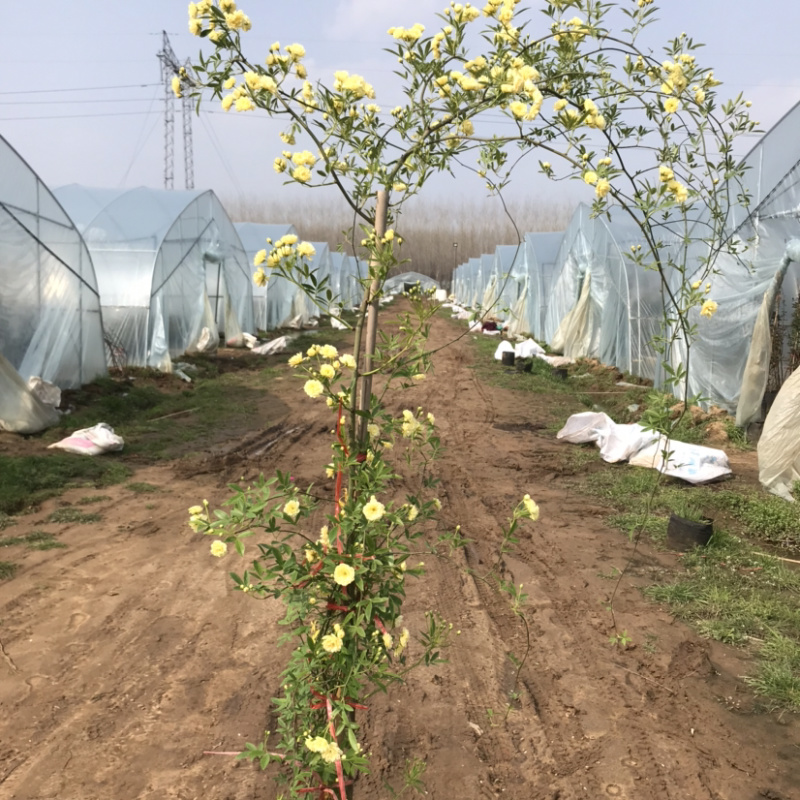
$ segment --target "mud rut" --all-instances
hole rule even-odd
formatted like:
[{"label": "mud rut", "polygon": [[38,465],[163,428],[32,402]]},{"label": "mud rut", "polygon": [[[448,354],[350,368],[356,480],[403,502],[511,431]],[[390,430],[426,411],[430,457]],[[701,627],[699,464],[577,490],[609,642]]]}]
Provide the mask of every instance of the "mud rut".
[{"label": "mud rut", "polygon": [[[424,779],[429,797],[570,800],[580,798],[778,800],[800,797],[800,735],[796,719],[746,713],[752,700],[736,678],[749,668],[742,654],[699,638],[638,592],[675,557],[641,546],[616,598],[617,619],[634,643],[627,651],[612,647],[606,603],[614,583],[600,575],[624,566],[630,547],[625,537],[603,525],[604,508],[570,490],[563,446],[544,430],[552,397],[489,388],[476,380],[469,343],[463,340],[437,354],[433,377],[392,402],[394,412],[418,405],[434,412],[446,452],[435,467],[444,506],[440,528],[459,524],[472,541],[454,563],[426,557],[427,575],[410,583],[405,625],[417,627],[432,608],[455,626],[447,664],[413,673],[408,686],[388,696],[375,695],[361,718],[374,772],[359,784],[356,797],[387,798],[384,780],[399,788],[405,759],[422,759],[428,764]],[[300,483],[316,481],[328,454],[331,413],[320,403],[298,398],[298,382],[287,379],[275,383],[275,395],[293,405],[287,416],[280,400],[264,398],[266,428],[209,450],[204,459],[138,469],[134,478],[164,487],[146,501],[114,486],[97,525],[74,525],[62,534],[68,549],[28,554],[17,577],[0,585],[0,799],[274,798],[275,788],[267,776],[226,756],[203,756],[205,750],[234,751],[270,727],[269,699],[277,690],[285,653],[275,647],[280,607],[272,601],[253,602],[232,591],[220,565],[185,527],[186,507],[204,496],[215,503],[226,497],[226,482],[288,468]],[[517,554],[504,558],[504,574],[528,592],[533,648],[516,687],[519,697],[505,716],[515,671],[507,655],[524,653],[524,631],[503,597],[465,572],[465,566],[481,573],[494,561],[501,525],[525,491],[541,505],[541,521],[525,527]],[[438,319],[431,344],[442,345],[461,330]],[[29,524],[31,530],[59,501],[53,501]],[[74,492],[63,499],[74,502],[84,493]]]}]

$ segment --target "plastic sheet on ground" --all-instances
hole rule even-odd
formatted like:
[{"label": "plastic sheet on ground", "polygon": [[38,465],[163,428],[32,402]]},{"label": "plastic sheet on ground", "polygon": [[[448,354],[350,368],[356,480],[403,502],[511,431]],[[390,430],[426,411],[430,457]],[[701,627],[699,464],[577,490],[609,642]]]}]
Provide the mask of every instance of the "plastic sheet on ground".
[{"label": "plastic sheet on ground", "polygon": [[528,358],[545,354],[544,348],[531,338],[529,338],[515,345],[514,350],[517,358]]},{"label": "plastic sheet on ground", "polygon": [[[731,474],[728,458],[724,451],[699,445],[685,443],[672,440],[667,443],[663,438],[637,424],[616,424],[604,412],[585,412],[570,416],[565,425],[557,434],[557,438],[570,443],[595,442],[600,449],[600,455],[606,462],[613,463],[626,460],[633,465],[656,469],[671,477],[675,477],[693,484],[707,483]],[[668,458],[665,463],[664,450],[668,450]]]},{"label": "plastic sheet on ground", "polygon": [[76,454],[93,456],[108,452],[121,450],[125,444],[123,438],[115,434],[113,429],[107,423],[99,423],[90,428],[77,430],[68,437],[50,445],[47,449],[59,449]]},{"label": "plastic sheet on ground", "polygon": [[265,343],[257,347],[252,348],[252,353],[262,355],[267,355],[280,353],[286,349],[290,340],[290,338],[286,336],[282,336]]},{"label": "plastic sheet on ground", "polygon": [[60,416],[53,406],[42,402],[30,388],[6,358],[0,352],[0,430],[23,434],[33,434],[59,422]]},{"label": "plastic sheet on ground", "polygon": [[791,490],[794,482],[800,480],[800,369],[796,369],[782,386],[769,411],[757,447],[760,482],[771,492],[789,501],[793,501]]}]

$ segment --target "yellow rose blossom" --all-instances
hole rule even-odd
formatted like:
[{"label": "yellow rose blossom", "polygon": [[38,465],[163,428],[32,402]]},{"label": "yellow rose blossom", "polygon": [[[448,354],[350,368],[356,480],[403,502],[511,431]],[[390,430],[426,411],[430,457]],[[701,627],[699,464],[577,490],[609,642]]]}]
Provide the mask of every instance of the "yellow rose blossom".
[{"label": "yellow rose blossom", "polygon": [[596,184],[598,180],[598,176],[595,171],[589,170],[583,174],[583,179],[587,184],[592,185]]},{"label": "yellow rose blossom", "polygon": [[171,83],[171,87],[174,94],[178,98],[182,97],[181,84],[181,80],[179,76],[176,75],[172,77]]},{"label": "yellow rose blossom", "polygon": [[[334,468],[330,466],[328,466],[325,471],[326,473],[326,477],[330,479],[334,477],[335,473]],[[332,406],[333,403],[332,398],[328,398],[329,401]]]},{"label": "yellow rose blossom", "polygon": [[324,358],[330,360],[334,359],[338,357],[338,352],[337,348],[331,345],[323,345],[319,347],[319,354]]},{"label": "yellow rose blossom", "polygon": [[[440,511],[442,507],[442,504],[439,498],[434,498],[432,502],[437,511]],[[421,564],[419,565],[422,565],[422,561]]]},{"label": "yellow rose blossom", "polygon": [[698,280],[691,284],[691,289],[696,290],[700,289],[701,285],[702,285],[702,281]]},{"label": "yellow rose blossom", "polygon": [[248,31],[251,27],[251,21],[240,9],[225,15],[225,21],[228,27],[232,30],[241,30]]},{"label": "yellow rose blossom", "polygon": [[283,508],[283,513],[295,520],[300,510],[300,503],[296,500],[292,499],[292,500],[287,501]]},{"label": "yellow rose blossom", "polygon": [[409,522],[413,522],[417,518],[419,511],[416,505],[410,504],[407,514],[407,518]]},{"label": "yellow rose blossom", "polygon": [[523,498],[523,503],[529,518],[534,521],[538,520],[540,510],[535,501],[531,498],[529,494],[525,494]]},{"label": "yellow rose blossom", "polygon": [[718,305],[715,301],[711,300],[705,300],[701,306],[700,315],[704,317],[711,318],[718,309]]},{"label": "yellow rose blossom", "polygon": [[665,165],[661,165],[659,168],[659,179],[663,182],[667,182],[672,180],[674,176],[673,170],[669,167]]},{"label": "yellow rose blossom", "polygon": [[252,101],[248,96],[242,96],[237,98],[234,105],[236,111],[249,111],[254,109],[255,107]]},{"label": "yellow rose blossom", "polygon": [[335,376],[336,372],[333,366],[329,364],[323,364],[320,368],[319,372],[322,377],[328,380],[333,379]]},{"label": "yellow rose blossom", "polygon": [[380,433],[380,429],[378,425],[373,423],[367,424],[367,431],[371,438],[375,438],[379,437]]},{"label": "yellow rose blossom", "polygon": [[324,392],[324,385],[319,381],[315,379],[312,379],[305,382],[304,386],[304,390],[307,395],[312,398],[315,398]]},{"label": "yellow rose blossom", "polygon": [[302,166],[294,169],[292,173],[292,178],[298,182],[302,183],[306,183],[310,180],[312,176],[310,171],[306,166]]},{"label": "yellow rose blossom", "polygon": [[191,34],[197,36],[202,32],[203,28],[203,24],[202,20],[198,19],[190,19],[188,26]]},{"label": "yellow rose blossom", "polygon": [[229,111],[233,103],[234,99],[232,93],[222,98],[221,102],[221,106],[225,112]]},{"label": "yellow rose blossom", "polygon": [[595,187],[595,194],[598,199],[602,199],[609,193],[611,186],[609,181],[604,178],[600,178],[597,183]]},{"label": "yellow rose blossom", "polygon": [[423,373],[418,373],[412,376],[412,380],[419,382],[423,381],[426,379],[426,375]]},{"label": "yellow rose blossom", "polygon": [[675,113],[679,108],[679,103],[678,99],[673,97],[669,97],[664,100],[663,103],[664,110],[669,114]]},{"label": "yellow rose blossom", "polygon": [[356,363],[354,357],[350,354],[345,354],[340,357],[340,361],[343,366],[352,369],[356,367]]},{"label": "yellow rose blossom", "polygon": [[307,258],[311,258],[315,255],[316,251],[313,245],[309,242],[304,241],[299,243],[296,249],[297,254]]},{"label": "yellow rose blossom", "polygon": [[393,639],[391,635],[387,632],[382,634],[382,641],[384,646],[387,650],[392,649],[393,645]]},{"label": "yellow rose blossom", "polygon": [[514,101],[509,106],[509,110],[516,119],[520,119],[524,117],[528,110],[528,108],[526,104],[519,101]]},{"label": "yellow rose blossom", "polygon": [[226,543],[219,540],[217,540],[211,543],[210,552],[212,556],[219,558],[223,557],[227,552],[228,547]]},{"label": "yellow rose blossom", "polygon": [[694,96],[695,101],[699,104],[703,103],[705,99],[705,92],[701,89],[696,89]]},{"label": "yellow rose blossom", "polygon": [[[335,742],[331,742],[321,754],[322,759],[328,763],[333,763],[342,759],[343,755],[343,752]],[[324,641],[323,646],[324,648]]]},{"label": "yellow rose blossom", "polygon": [[286,46],[285,50],[294,62],[304,57],[306,54],[305,48],[301,45],[296,43]]},{"label": "yellow rose blossom", "polygon": [[435,425],[435,419],[434,415],[430,412],[429,411],[426,418],[430,425]]},{"label": "yellow rose blossom", "polygon": [[255,254],[253,262],[253,266],[258,266],[266,261],[267,254],[265,249],[261,249]]},{"label": "yellow rose blossom", "polygon": [[347,564],[341,563],[335,567],[333,574],[333,579],[338,585],[347,586],[353,582],[355,577],[355,573],[354,568]]},{"label": "yellow rose blossom", "polygon": [[273,165],[274,170],[279,174],[284,172],[287,168],[287,164],[286,160],[280,157],[276,157],[274,160]]},{"label": "yellow rose blossom", "polygon": [[377,521],[385,514],[385,506],[377,500],[373,493],[368,503],[363,506],[363,514],[368,521]]},{"label": "yellow rose blossom", "polygon": [[323,636],[321,642],[322,648],[328,653],[333,654],[339,652],[342,648],[342,639],[338,636],[334,634],[328,634]]},{"label": "yellow rose blossom", "polygon": [[296,367],[303,363],[304,359],[302,353],[298,353],[289,358],[288,363],[291,367]]},{"label": "yellow rose blossom", "polygon": [[253,273],[253,280],[255,284],[260,287],[266,286],[268,282],[268,278],[262,267]]},{"label": "yellow rose blossom", "polygon": [[305,739],[305,745],[308,750],[315,753],[322,753],[328,746],[328,741],[323,737],[318,736],[313,738],[309,737]]},{"label": "yellow rose blossom", "polygon": [[329,537],[329,529],[327,525],[321,527],[320,532],[320,536],[318,540],[319,544],[326,548],[330,546]]}]

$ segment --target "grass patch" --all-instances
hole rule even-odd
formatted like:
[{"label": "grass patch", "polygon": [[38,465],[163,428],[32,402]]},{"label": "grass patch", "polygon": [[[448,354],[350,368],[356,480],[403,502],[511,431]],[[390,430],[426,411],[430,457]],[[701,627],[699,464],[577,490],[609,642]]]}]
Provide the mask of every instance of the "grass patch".
[{"label": "grass patch", "polygon": [[143,494],[154,493],[160,491],[160,487],[154,485],[146,482],[133,482],[126,484],[124,488],[138,494]]},{"label": "grass patch", "polygon": [[105,501],[111,500],[111,497],[106,495],[93,495],[81,498],[77,500],[76,505],[89,505],[94,504]]},{"label": "grass patch", "polygon": [[46,522],[63,524],[72,523],[88,524],[98,522],[102,520],[102,515],[95,513],[90,513],[82,512],[80,509],[70,506],[58,509],[50,514],[46,520]]},{"label": "grass patch", "polygon": [[62,542],[58,541],[52,533],[41,531],[34,531],[30,533],[22,536],[0,538],[0,547],[8,547],[23,544],[27,545],[29,549],[40,550],[44,550],[67,547]]},{"label": "grass patch", "polygon": [[0,456],[0,512],[8,515],[39,506],[44,500],[61,494],[64,490],[78,486],[88,486],[98,488],[122,482],[131,475],[129,468],[112,458],[91,458],[69,454],[44,456]]},{"label": "grass patch", "polygon": [[12,578],[18,569],[18,565],[12,562],[0,561],[0,580],[4,580]]}]

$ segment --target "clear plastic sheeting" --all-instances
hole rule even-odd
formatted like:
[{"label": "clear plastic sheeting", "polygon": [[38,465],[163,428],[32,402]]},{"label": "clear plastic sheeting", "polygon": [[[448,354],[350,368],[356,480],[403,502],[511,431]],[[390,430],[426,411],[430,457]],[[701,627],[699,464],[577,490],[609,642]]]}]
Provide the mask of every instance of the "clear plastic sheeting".
[{"label": "clear plastic sheeting", "polygon": [[54,407],[41,401],[20,376],[7,359],[0,352],[0,430],[23,434],[37,433],[57,423],[61,417]]},{"label": "clear plastic sheeting", "polygon": [[800,480],[800,370],[795,370],[780,390],[767,415],[757,448],[759,469],[759,480],[769,491],[789,501],[793,501],[792,490],[794,483]]},{"label": "clear plastic sheeting", "polygon": [[117,361],[131,365],[170,370],[172,357],[197,349],[205,330],[223,335],[253,330],[252,270],[239,237],[217,197],[210,191],[166,191],[142,187],[130,190],[88,188],[73,184],[54,190],[86,241],[95,267],[106,333]]},{"label": "clear plastic sheeting", "polygon": [[555,349],[572,358],[593,357],[636,376],[654,380],[658,371],[658,356],[653,346],[653,339],[662,332],[664,323],[662,286],[659,273],[638,267],[630,258],[630,248],[642,243],[643,236],[637,225],[627,221],[620,222],[592,216],[589,206],[582,204],[577,209],[563,237],[553,272],[551,292],[544,325],[545,340]]},{"label": "clear plastic sheeting", "polygon": [[[76,388],[105,373],[106,365],[100,304],[92,260],[78,230],[58,201],[16,151],[0,136],[0,352],[22,379],[22,385],[34,375],[61,388]],[[18,404],[19,398],[10,397],[11,386],[6,380],[0,392],[0,417],[8,416],[8,409]]]},{"label": "clear plastic sheeting", "polygon": [[385,295],[401,293],[409,290],[418,284],[420,289],[424,291],[441,288],[439,282],[429,276],[414,272],[406,272],[388,278],[385,282],[383,291]]},{"label": "clear plastic sheeting", "polygon": [[[745,170],[742,181],[751,195],[748,207],[734,202],[729,211],[725,237],[742,247],[737,256],[721,252],[714,264],[716,273],[710,277],[701,274],[691,275],[690,280],[708,280],[712,286],[709,295],[719,306],[712,318],[700,318],[696,308],[690,316],[690,322],[697,325],[697,334],[692,343],[688,395],[703,397],[703,405],[713,404],[737,414],[737,423],[744,424],[761,416],[760,408],[771,360],[764,352],[773,345],[763,325],[754,339],[759,314],[786,327],[791,323],[800,284],[800,264],[793,260],[785,265],[786,248],[791,240],[800,236],[800,138],[797,133],[800,123],[799,103],[791,109],[756,145],[744,159]],[[774,350],[783,352],[772,366],[778,384],[790,374],[788,345],[786,341]],[[686,358],[682,341],[670,356],[673,363]],[[785,269],[773,298],[764,305],[766,295],[774,288],[783,264]],[[699,239],[703,234],[703,218],[692,229],[692,236]],[[697,244],[692,254],[693,259],[707,251]],[[740,192],[738,182],[731,184],[731,194],[734,198]]]}]

